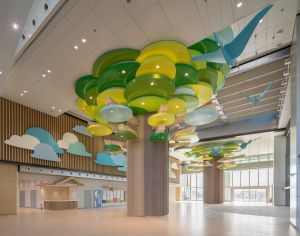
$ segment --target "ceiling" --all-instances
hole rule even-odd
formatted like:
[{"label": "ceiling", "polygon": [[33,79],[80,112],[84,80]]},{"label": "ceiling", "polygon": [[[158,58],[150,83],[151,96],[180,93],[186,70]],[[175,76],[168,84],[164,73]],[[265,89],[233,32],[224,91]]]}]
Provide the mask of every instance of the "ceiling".
[{"label": "ceiling", "polygon": [[[107,0],[68,0],[35,39],[20,58],[13,58],[14,64],[0,76],[7,81],[1,95],[1,96],[46,113],[56,116],[68,111],[84,116],[75,106],[74,82],[83,75],[91,73],[92,66],[97,57],[107,50],[123,47],[141,48],[156,40],[169,39],[178,40],[190,45],[231,24],[235,35],[256,11],[270,2],[274,2],[274,6],[256,30],[256,37],[252,37],[245,51],[240,58],[240,63],[290,44],[297,10],[297,0],[280,0],[276,1],[262,0],[243,0],[243,6],[237,9],[235,0],[215,0],[211,1],[197,0],[130,0],[111,1]],[[280,82],[274,82],[274,93],[270,93],[260,105],[265,107],[252,109],[246,102],[239,98],[238,92],[240,88],[232,83],[238,81],[248,93],[254,94],[269,81],[276,77],[279,81],[280,72],[275,73],[271,76],[251,82],[244,82],[250,77],[245,74],[227,79],[225,88],[217,95],[228,117],[238,117],[238,109],[262,111],[261,109],[271,110],[275,101],[278,94],[276,89]],[[1,33],[5,32],[5,27],[9,26],[11,17],[19,14],[17,9],[1,17]],[[3,39],[5,43],[18,42],[20,35],[14,34],[15,40],[10,37]],[[6,55],[1,53],[0,62],[5,66]],[[28,8],[32,1],[27,0],[21,3]],[[274,65],[270,68],[280,68],[281,61]],[[3,6],[1,1],[0,13],[4,11],[7,4]],[[6,47],[1,38],[0,48]],[[276,35],[277,31],[284,29],[283,33]],[[24,95],[20,95],[24,90],[29,91]],[[81,42],[82,38],[86,39],[86,43]],[[249,84],[255,88],[248,89]],[[78,49],[73,49],[76,44]],[[51,73],[46,72],[51,69]],[[232,99],[236,102],[228,101]],[[21,17],[18,21],[22,22]],[[239,109],[234,107],[238,105]]]}]

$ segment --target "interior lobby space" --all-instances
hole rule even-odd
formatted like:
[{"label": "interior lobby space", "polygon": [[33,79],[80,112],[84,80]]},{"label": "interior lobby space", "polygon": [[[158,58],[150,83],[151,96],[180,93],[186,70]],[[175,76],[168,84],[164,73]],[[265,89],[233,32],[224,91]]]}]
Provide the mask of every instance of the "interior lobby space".
[{"label": "interior lobby space", "polygon": [[300,102],[300,0],[0,0],[0,236],[50,235],[77,236],[115,235],[146,236],[221,236],[300,236]]}]

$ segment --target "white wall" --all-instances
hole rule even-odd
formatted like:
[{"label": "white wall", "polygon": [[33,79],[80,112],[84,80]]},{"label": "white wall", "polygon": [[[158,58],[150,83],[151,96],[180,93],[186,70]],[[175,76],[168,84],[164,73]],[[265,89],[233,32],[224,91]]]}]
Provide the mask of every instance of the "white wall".
[{"label": "white wall", "polygon": [[[24,173],[20,172],[19,175],[19,191],[24,189],[25,193],[25,207],[30,207],[30,190],[37,190],[37,199],[36,208],[40,208],[42,203],[41,189],[38,185],[46,182],[51,183],[58,180],[66,178],[62,176],[57,176],[38,174]],[[85,185],[81,187],[70,187],[69,194],[70,200],[78,200],[78,208],[84,208],[84,190],[102,190],[103,187],[109,187],[117,189],[126,189],[126,182],[114,181],[102,180],[98,180],[83,178],[77,178]]]},{"label": "white wall", "polygon": [[273,197],[274,205],[278,206],[282,206],[286,205],[286,196],[284,188],[286,183],[286,136],[281,135],[279,136],[274,136],[274,189],[274,195]]},{"label": "white wall", "polygon": [[176,185],[169,185],[169,202],[171,203],[176,201]]}]

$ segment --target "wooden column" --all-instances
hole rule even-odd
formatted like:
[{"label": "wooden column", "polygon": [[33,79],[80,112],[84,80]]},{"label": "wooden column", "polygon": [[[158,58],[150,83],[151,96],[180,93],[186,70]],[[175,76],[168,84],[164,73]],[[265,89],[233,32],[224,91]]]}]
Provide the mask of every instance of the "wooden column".
[{"label": "wooden column", "polygon": [[213,166],[204,168],[203,181],[203,199],[204,203],[211,204],[219,204],[224,202],[224,182],[223,178],[224,174],[224,171],[217,168],[218,162],[217,164],[217,159],[214,158],[211,162]]},{"label": "wooden column", "polygon": [[12,165],[1,163],[0,164],[0,215],[13,215],[17,214],[17,192],[18,174],[17,167],[16,165]]},{"label": "wooden column", "polygon": [[139,125],[136,129],[138,133],[139,137],[137,140],[129,141],[128,146],[128,166],[127,179],[128,191],[127,212],[129,216],[161,216],[169,214],[169,182],[168,171],[169,167],[168,156],[168,143],[154,143],[149,141],[148,137],[153,130],[148,124],[147,121],[149,115],[138,116],[139,121]]}]

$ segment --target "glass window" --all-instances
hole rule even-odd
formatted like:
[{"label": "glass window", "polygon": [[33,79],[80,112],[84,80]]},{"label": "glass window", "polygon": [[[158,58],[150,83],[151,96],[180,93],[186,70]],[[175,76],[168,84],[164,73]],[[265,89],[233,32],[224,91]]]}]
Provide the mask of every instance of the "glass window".
[{"label": "glass window", "polygon": [[197,176],[197,187],[203,187],[203,173],[198,173]]},{"label": "glass window", "polygon": [[231,201],[231,188],[230,187],[226,187],[225,190],[224,195],[225,201]]},{"label": "glass window", "polygon": [[262,168],[264,169],[259,169],[259,186],[268,186],[268,169],[266,168]]},{"label": "glass window", "polygon": [[191,188],[191,200],[196,200],[196,188]]},{"label": "glass window", "polygon": [[256,193],[255,189],[250,189],[249,192],[249,198],[250,202],[255,202],[256,200]]},{"label": "glass window", "polygon": [[234,189],[233,193],[233,197],[234,201],[243,201],[243,190],[241,189]]},{"label": "glass window", "polygon": [[180,175],[180,185],[183,186],[187,186],[187,179],[188,175],[184,174],[185,175]]},{"label": "glass window", "polygon": [[191,174],[191,187],[196,187],[197,185],[196,178],[196,174]]},{"label": "glass window", "polygon": [[250,186],[258,186],[258,169],[251,169],[250,172]]},{"label": "glass window", "polygon": [[256,202],[266,202],[266,189],[256,189]]},{"label": "glass window", "polygon": [[203,188],[197,188],[196,192],[197,190],[197,197],[196,195],[197,200],[203,200]]},{"label": "glass window", "polygon": [[249,186],[249,170],[242,170],[241,173],[241,186]]},{"label": "glass window", "polygon": [[232,177],[232,171],[225,171],[224,174],[224,183],[225,187],[231,187],[232,185],[232,180],[231,175]]},{"label": "glass window", "polygon": [[233,171],[232,173],[233,177],[232,175],[233,181],[233,186],[235,187],[240,186],[240,171]]},{"label": "glass window", "polygon": [[269,186],[272,186],[273,184],[273,168],[269,168]]}]

